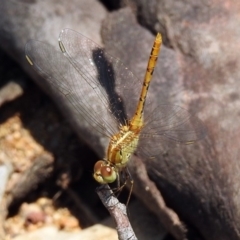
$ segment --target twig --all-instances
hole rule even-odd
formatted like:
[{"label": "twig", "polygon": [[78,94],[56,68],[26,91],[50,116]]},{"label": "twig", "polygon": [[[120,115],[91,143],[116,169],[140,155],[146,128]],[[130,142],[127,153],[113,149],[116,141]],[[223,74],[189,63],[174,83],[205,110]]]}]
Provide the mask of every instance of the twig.
[{"label": "twig", "polygon": [[136,237],[128,218],[127,213],[126,206],[118,201],[118,200],[111,189],[110,189],[109,185],[105,184],[107,185],[102,185],[96,189],[96,191],[99,197],[104,205],[108,210],[111,215],[114,219],[117,227],[116,228],[118,235],[119,240],[137,240],[137,237]]}]

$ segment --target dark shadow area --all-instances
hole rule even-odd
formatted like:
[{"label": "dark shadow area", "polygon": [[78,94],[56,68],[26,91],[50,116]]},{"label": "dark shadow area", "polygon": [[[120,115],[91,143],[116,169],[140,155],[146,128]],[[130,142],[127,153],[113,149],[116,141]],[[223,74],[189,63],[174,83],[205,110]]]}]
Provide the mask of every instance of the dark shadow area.
[{"label": "dark shadow area", "polygon": [[123,125],[127,124],[126,123],[127,117],[125,112],[124,103],[123,99],[118,94],[115,90],[115,77],[114,70],[112,65],[108,60],[104,53],[102,49],[97,49],[93,51],[93,59],[98,71],[98,79],[103,88],[105,89],[110,103],[110,107],[111,111],[115,118],[116,119]]},{"label": "dark shadow area", "polygon": [[109,0],[99,0],[99,2],[100,2],[110,11],[119,10],[117,9],[121,8],[121,0],[113,0],[115,1]]},{"label": "dark shadow area", "polygon": [[17,83],[23,88],[25,88],[26,84],[26,82],[25,78],[27,78],[27,76],[24,72],[18,65],[18,64],[11,59],[1,48],[0,50],[0,89],[6,84],[10,81],[13,81]]}]

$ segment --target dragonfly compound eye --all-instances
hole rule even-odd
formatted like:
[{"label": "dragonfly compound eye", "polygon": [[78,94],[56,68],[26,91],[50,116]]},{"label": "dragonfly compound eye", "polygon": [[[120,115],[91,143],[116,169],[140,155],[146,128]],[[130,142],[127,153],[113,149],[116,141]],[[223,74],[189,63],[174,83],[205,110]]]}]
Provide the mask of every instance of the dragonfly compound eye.
[{"label": "dragonfly compound eye", "polygon": [[104,184],[111,183],[115,181],[117,177],[117,174],[114,168],[115,167],[110,166],[107,162],[100,160],[99,162],[98,160],[94,166],[94,172],[93,176],[98,183]]},{"label": "dragonfly compound eye", "polygon": [[101,174],[106,183],[111,183],[115,181],[117,177],[117,176],[116,172],[114,168],[110,166],[103,166],[101,169]]}]

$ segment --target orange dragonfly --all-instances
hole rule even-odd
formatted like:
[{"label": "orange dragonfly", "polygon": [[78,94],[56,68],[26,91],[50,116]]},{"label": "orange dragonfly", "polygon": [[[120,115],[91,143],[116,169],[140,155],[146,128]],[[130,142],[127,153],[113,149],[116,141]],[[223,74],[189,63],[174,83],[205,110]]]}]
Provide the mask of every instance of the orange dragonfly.
[{"label": "orange dragonfly", "polygon": [[[131,157],[135,152],[141,156],[152,158],[160,154],[162,148],[159,146],[173,146],[177,144],[190,144],[201,138],[205,135],[205,128],[200,120],[179,106],[164,104],[155,104],[158,99],[149,99],[147,96],[148,91],[162,42],[161,34],[157,34],[150,55],[145,76],[143,82],[139,81],[129,69],[118,59],[105,52],[102,48],[92,41],[79,33],[69,29],[64,29],[60,34],[59,41],[60,51],[47,44],[35,40],[29,41],[26,45],[25,51],[27,60],[34,69],[47,80],[53,90],[59,92],[72,108],[76,117],[79,122],[83,119],[87,119],[88,123],[103,136],[109,137],[109,144],[104,158],[95,164],[93,176],[99,183],[104,184],[111,183],[118,179],[119,180],[120,173],[127,168],[127,164]],[[92,107],[93,102],[88,99],[93,99],[95,105],[98,104],[100,109],[104,108],[105,112]],[[110,117],[107,113],[111,112]]]}]

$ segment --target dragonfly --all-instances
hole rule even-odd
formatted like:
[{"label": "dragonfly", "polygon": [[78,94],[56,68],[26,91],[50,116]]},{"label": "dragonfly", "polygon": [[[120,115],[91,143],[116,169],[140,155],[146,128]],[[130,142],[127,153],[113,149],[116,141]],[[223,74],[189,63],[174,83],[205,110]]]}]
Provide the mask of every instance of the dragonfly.
[{"label": "dragonfly", "polygon": [[[139,81],[137,77],[117,58],[112,56],[93,41],[79,33],[70,29],[63,29],[60,34],[59,39],[59,44],[60,50],[40,41],[32,40],[27,43],[25,49],[26,58],[29,63],[42,77],[46,79],[52,89],[60,94],[69,104],[72,108],[78,120],[86,119],[93,128],[103,136],[108,138],[109,142],[104,158],[95,163],[93,175],[94,179],[101,184],[105,184],[112,183],[119,179],[122,172],[127,171],[127,165],[133,154],[135,153],[146,158],[154,158],[158,156],[162,150],[161,146],[169,147],[180,144],[190,144],[202,138],[205,134],[205,129],[200,119],[179,106],[168,104],[162,104],[148,96],[148,92],[162,43],[162,38],[159,33],[156,35],[150,55],[145,76],[143,82]],[[96,103],[89,100],[94,99],[99,107],[95,108]]]}]

